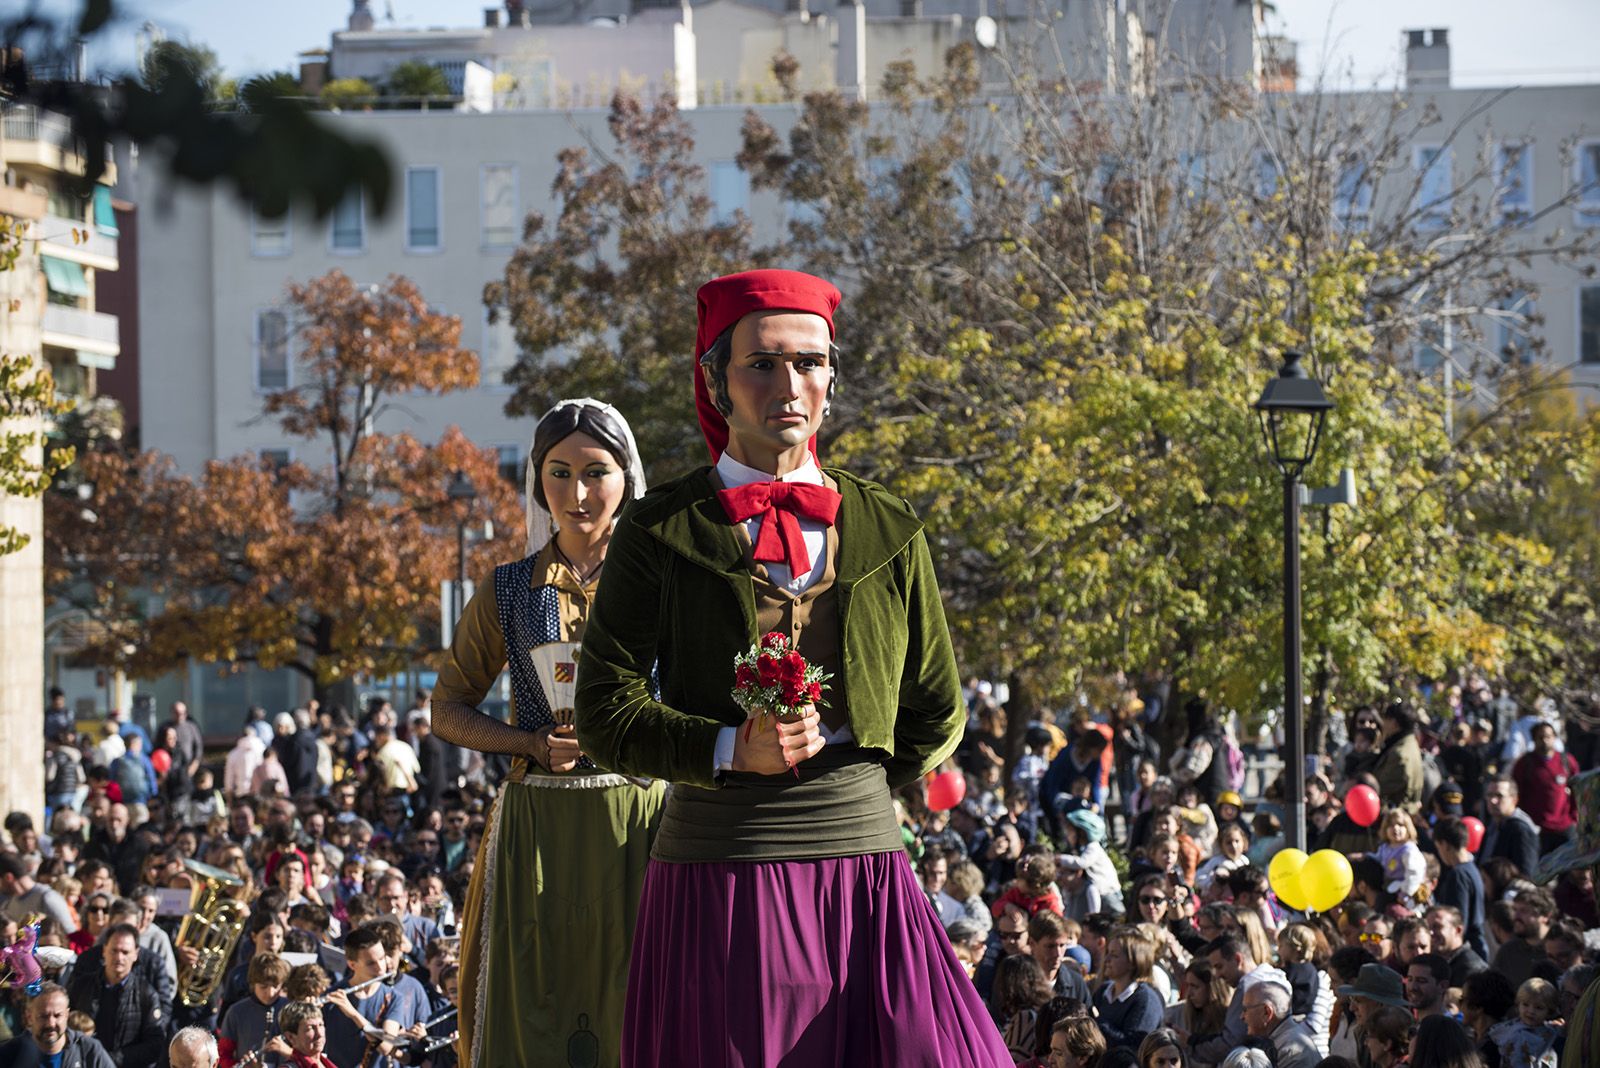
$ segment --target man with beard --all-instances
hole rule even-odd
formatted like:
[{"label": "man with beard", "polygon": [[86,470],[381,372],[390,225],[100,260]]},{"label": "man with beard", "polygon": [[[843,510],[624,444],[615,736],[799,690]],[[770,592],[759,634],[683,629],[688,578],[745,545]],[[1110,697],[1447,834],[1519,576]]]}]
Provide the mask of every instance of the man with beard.
[{"label": "man with beard", "polygon": [[114,1063],[96,1039],[67,1029],[69,1006],[66,991],[56,983],[45,983],[28,1004],[25,1019],[28,1030],[0,1047],[0,1068],[22,1068],[35,1065],[54,1064],[59,1068],[115,1068]]},{"label": "man with beard", "polygon": [[1472,947],[1466,944],[1464,923],[1460,910],[1451,905],[1433,905],[1426,913],[1425,920],[1432,937],[1432,951],[1446,960],[1450,967],[1450,987],[1462,987],[1469,976],[1488,969],[1488,963]]},{"label": "man with beard", "polygon": [[1545,958],[1544,942],[1558,910],[1552,895],[1541,887],[1520,892],[1512,904],[1515,937],[1501,946],[1492,961],[1492,968],[1506,977],[1517,988],[1532,976],[1535,966]]}]

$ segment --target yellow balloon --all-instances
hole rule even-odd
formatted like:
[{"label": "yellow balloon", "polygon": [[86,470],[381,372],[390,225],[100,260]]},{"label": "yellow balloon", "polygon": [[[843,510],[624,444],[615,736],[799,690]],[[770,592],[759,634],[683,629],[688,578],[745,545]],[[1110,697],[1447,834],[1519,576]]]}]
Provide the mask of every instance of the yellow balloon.
[{"label": "yellow balloon", "polygon": [[1268,872],[1270,885],[1279,900],[1290,908],[1300,912],[1308,906],[1303,881],[1303,870],[1309,859],[1306,853],[1298,849],[1289,848],[1278,851],[1270,862]]},{"label": "yellow balloon", "polygon": [[1309,908],[1319,912],[1326,912],[1345,900],[1353,886],[1353,871],[1347,856],[1330,849],[1323,849],[1311,855],[1300,872],[1300,885],[1304,890]]}]

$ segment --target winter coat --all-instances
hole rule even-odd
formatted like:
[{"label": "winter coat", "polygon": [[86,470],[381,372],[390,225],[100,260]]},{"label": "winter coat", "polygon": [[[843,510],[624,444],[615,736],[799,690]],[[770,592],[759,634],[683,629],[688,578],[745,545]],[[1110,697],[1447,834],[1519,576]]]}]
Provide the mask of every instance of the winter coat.
[{"label": "winter coat", "polygon": [[1401,808],[1414,816],[1420,812],[1423,786],[1423,774],[1421,748],[1414,733],[1409,732],[1389,739],[1382,748],[1372,775],[1377,779],[1380,800],[1384,808]]}]

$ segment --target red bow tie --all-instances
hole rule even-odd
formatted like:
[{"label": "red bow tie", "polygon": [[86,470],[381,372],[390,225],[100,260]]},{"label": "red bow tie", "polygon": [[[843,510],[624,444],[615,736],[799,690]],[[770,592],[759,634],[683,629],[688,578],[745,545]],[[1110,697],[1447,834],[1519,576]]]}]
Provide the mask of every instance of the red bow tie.
[{"label": "red bow tie", "polygon": [[793,482],[771,481],[751,483],[734,489],[717,491],[717,497],[730,520],[737,523],[759,516],[761,520],[752,558],[758,562],[781,562],[787,564],[792,580],[809,575],[812,565],[799,524],[800,517],[831,525],[835,522],[841,500],[840,494],[824,486]]}]

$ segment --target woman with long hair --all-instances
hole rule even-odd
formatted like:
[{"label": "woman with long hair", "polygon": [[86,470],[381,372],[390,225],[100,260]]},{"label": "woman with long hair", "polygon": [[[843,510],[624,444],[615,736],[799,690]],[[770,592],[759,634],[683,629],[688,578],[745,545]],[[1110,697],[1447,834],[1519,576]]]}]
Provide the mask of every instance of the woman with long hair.
[{"label": "woman with long hair", "polygon": [[1448,1016],[1438,1015],[1427,1017],[1420,1021],[1410,1047],[1409,1068],[1484,1068],[1475,1040],[1463,1024]]},{"label": "woman with long hair", "polygon": [[1166,1009],[1163,1020],[1164,1028],[1178,1032],[1190,1046],[1222,1033],[1234,990],[1223,976],[1213,969],[1207,957],[1195,957],[1185,969],[1179,987],[1180,999]]},{"label": "woman with long hair", "polygon": [[1235,905],[1232,909],[1234,917],[1255,962],[1271,964],[1275,956],[1273,942],[1257,910],[1246,906]]},{"label": "woman with long hair", "polygon": [[1368,1017],[1364,1027],[1364,1042],[1371,1065],[1375,1068],[1396,1068],[1407,1064],[1415,1028],[1415,1020],[1410,1010],[1393,1007],[1382,1007]]},{"label": "woman with long hair", "polygon": [[1141,1041],[1161,1023],[1163,1002],[1151,982],[1155,955],[1153,945],[1134,928],[1120,926],[1107,936],[1102,964],[1102,974],[1107,978],[1095,993],[1095,1007],[1098,1021],[1110,1046],[1137,1049]]},{"label": "woman with long hair", "polygon": [[[462,912],[459,1061],[469,1068],[542,1062],[555,1050],[571,1050],[590,1064],[619,1064],[626,980],[640,892],[665,785],[602,771],[581,750],[572,725],[579,653],[620,510],[645,491],[643,471],[630,428],[617,409],[591,399],[561,401],[539,420],[527,458],[528,555],[498,567],[467,604],[432,698],[432,729],[446,742],[514,758],[490,815]],[[509,665],[514,723],[504,722],[477,709]]]},{"label": "woman with long hair", "polygon": [[1033,1052],[1039,1010],[1051,1001],[1053,990],[1041,967],[1028,954],[1017,954],[1002,958],[996,970],[990,997],[991,1014],[1001,1025],[1002,1034],[1014,1060],[1021,1061]]},{"label": "woman with long hair", "polygon": [[1138,1047],[1138,1068],[1188,1068],[1188,1059],[1184,1042],[1180,1035],[1168,1028],[1160,1028],[1148,1034]]}]

